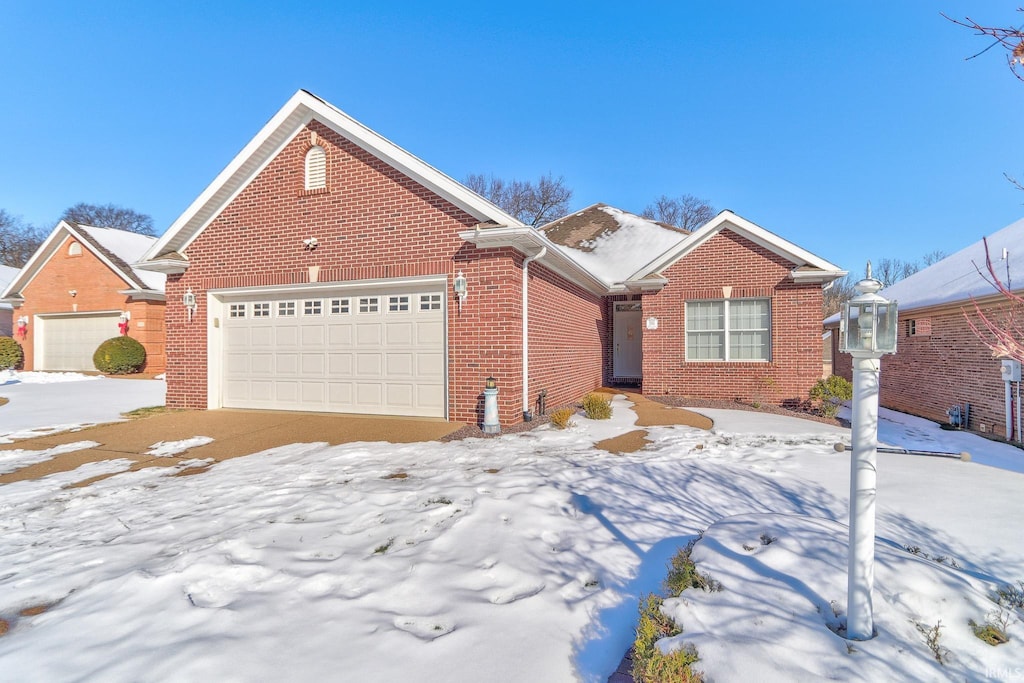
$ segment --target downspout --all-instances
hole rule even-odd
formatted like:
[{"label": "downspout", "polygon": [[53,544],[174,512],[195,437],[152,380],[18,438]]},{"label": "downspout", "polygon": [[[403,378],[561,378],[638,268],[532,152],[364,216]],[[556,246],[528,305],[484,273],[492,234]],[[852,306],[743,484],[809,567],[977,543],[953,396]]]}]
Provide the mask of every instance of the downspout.
[{"label": "downspout", "polygon": [[528,266],[532,262],[545,256],[548,248],[544,245],[539,252],[534,255],[524,259],[522,267],[522,306],[523,310],[522,317],[522,380],[523,416],[524,422],[532,419],[529,400],[529,372],[528,368],[529,358],[529,338],[528,331],[529,313]]}]

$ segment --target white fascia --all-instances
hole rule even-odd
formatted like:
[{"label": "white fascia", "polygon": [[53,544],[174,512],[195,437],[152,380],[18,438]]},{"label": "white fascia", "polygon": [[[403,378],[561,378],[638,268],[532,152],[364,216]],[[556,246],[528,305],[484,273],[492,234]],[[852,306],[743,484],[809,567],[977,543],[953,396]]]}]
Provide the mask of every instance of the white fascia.
[{"label": "white fascia", "polygon": [[156,290],[140,289],[128,289],[124,290],[118,290],[118,293],[124,295],[128,296],[135,300],[142,300],[165,301],[166,297],[165,293]]},{"label": "white fascia", "polygon": [[132,268],[166,274],[182,274],[189,268],[190,262],[186,260],[176,259],[156,259],[148,261],[142,261],[132,264]]},{"label": "white fascia", "polygon": [[543,265],[574,283],[578,284],[596,295],[604,295],[612,291],[610,285],[585,269],[559,249],[557,245],[552,242],[535,229],[529,226],[517,227],[502,226],[491,228],[479,228],[458,233],[460,238],[480,248],[494,248],[511,247],[529,257],[546,247],[548,251],[543,261]]}]

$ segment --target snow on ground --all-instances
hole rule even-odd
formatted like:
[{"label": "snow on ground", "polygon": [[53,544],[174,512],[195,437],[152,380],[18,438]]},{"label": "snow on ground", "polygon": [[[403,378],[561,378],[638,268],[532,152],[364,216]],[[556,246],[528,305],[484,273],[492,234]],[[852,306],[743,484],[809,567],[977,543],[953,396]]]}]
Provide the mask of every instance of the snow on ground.
[{"label": "snow on ground", "polygon": [[123,412],[142,407],[163,405],[166,385],[161,380],[117,379],[101,376],[89,376],[78,373],[17,372],[6,378],[0,375],[0,395],[11,401],[0,409],[0,443],[10,443],[14,440],[74,429],[93,424],[120,420]]},{"label": "snow on ground", "polygon": [[170,457],[186,451],[190,449],[211,443],[214,439],[210,437],[202,436],[199,436],[177,441],[165,442],[159,442],[152,445],[146,454],[161,457]]},{"label": "snow on ground", "polygon": [[[119,465],[99,462],[72,472],[0,487],[0,616],[12,624],[0,641],[0,672],[15,680],[191,681],[212,680],[605,681],[631,641],[639,595],[659,588],[671,553],[708,528],[695,553],[702,570],[716,573],[726,588],[720,593],[688,592],[677,605],[687,637],[698,643],[709,680],[982,680],[982,668],[1024,661],[1020,623],[1011,625],[1011,644],[975,646],[964,619],[984,620],[985,594],[996,586],[1024,579],[1024,552],[1016,523],[1023,510],[1024,475],[970,462],[900,455],[879,456],[877,639],[848,648],[827,626],[833,604],[845,615],[845,541],[850,459],[831,448],[848,431],[801,420],[746,412],[714,411],[713,433],[682,427],[650,427],[650,447],[619,457],[595,449],[593,443],[628,429],[634,415],[620,396],[612,421],[600,423],[578,416],[571,430],[541,429],[494,439],[412,444],[295,444],[223,462],[194,477],[170,476],[183,466],[124,472],[79,489],[64,486]],[[913,622],[933,625],[940,618],[949,663],[936,663]],[[1006,447],[974,436],[969,451],[1010,457]],[[958,571],[904,551],[904,544],[957,561]],[[38,616],[20,617],[19,610],[44,603],[53,607]],[[764,531],[778,542],[742,549]],[[886,441],[919,438],[894,426]]]}]

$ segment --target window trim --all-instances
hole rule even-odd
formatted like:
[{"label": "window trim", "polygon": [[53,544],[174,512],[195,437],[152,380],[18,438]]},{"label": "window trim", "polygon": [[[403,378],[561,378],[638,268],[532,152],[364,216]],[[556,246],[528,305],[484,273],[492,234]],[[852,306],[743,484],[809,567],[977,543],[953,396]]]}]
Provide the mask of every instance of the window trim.
[{"label": "window trim", "polygon": [[304,190],[309,191],[326,189],[327,185],[327,168],[326,151],[324,147],[318,144],[310,147],[305,156],[304,163]]},{"label": "window trim", "polygon": [[[736,297],[732,298],[706,299],[689,299],[684,302],[684,351],[686,363],[749,363],[764,364],[772,362],[773,329],[772,302],[771,297]],[[734,331],[730,327],[730,303],[740,301],[763,301],[767,302],[768,321],[766,330],[768,334],[766,358],[757,358],[735,359],[730,358],[730,336]],[[717,358],[698,359],[691,357],[690,340],[691,331],[689,325],[691,318],[689,312],[689,304],[704,303],[716,303],[723,302],[723,327],[721,331],[723,335],[723,357]],[[762,329],[744,328],[735,330],[737,333],[745,331],[765,331]],[[693,330],[693,332],[714,332],[719,330]]]}]

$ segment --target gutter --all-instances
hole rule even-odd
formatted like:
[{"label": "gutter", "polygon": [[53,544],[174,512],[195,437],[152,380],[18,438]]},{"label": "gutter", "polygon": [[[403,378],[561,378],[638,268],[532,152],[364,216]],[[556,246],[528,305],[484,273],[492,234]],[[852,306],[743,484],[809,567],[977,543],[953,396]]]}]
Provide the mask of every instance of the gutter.
[{"label": "gutter", "polygon": [[533,419],[530,411],[529,392],[529,338],[528,334],[529,308],[528,269],[530,263],[543,257],[547,254],[547,247],[543,245],[539,252],[524,259],[522,266],[522,357],[522,382],[523,416],[524,422]]}]

